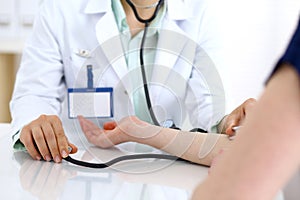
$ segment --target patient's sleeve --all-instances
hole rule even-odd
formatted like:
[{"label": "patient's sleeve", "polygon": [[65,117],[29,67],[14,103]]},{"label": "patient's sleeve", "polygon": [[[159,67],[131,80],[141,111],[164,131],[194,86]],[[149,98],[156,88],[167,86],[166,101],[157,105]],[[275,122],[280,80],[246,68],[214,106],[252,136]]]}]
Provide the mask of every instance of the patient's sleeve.
[{"label": "patient's sleeve", "polygon": [[295,67],[300,77],[300,20],[299,18],[298,25],[292,38],[285,52],[281,58],[280,58],[271,75],[269,78],[270,79],[280,66],[285,63],[285,64],[289,64]]}]

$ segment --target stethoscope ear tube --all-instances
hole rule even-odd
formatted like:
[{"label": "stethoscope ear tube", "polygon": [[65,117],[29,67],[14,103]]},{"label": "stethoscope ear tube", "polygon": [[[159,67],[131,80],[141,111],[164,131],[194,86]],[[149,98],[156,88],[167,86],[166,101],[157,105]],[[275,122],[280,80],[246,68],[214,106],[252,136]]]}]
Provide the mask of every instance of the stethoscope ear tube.
[{"label": "stethoscope ear tube", "polygon": [[153,19],[154,20],[158,12],[164,1],[165,0],[159,0],[159,1],[152,16],[150,18],[146,19],[141,18],[138,13],[135,6],[131,1],[132,0],[126,0],[126,1],[130,7],[131,7],[133,11],[135,16],[139,22],[146,24],[150,23]]},{"label": "stethoscope ear tube", "polygon": [[177,160],[184,160],[176,156],[163,154],[135,154],[133,155],[129,155],[121,156],[104,163],[91,163],[83,161],[77,160],[69,156],[63,159],[73,164],[85,167],[92,168],[106,168],[111,166],[119,162],[129,160],[145,159],[149,158],[158,159]]},{"label": "stethoscope ear tube", "polygon": [[150,18],[146,19],[142,19],[139,15],[136,9],[134,4],[130,1],[132,0],[126,0],[126,1],[132,9],[134,13],[134,14],[138,21],[145,24],[144,32],[143,35],[140,48],[140,61],[142,77],[144,90],[147,105],[153,124],[160,126],[160,124],[158,121],[152,108],[147,81],[143,55],[144,46],[146,38],[148,27],[151,21],[154,20],[157,15],[158,12],[164,1],[165,0],[159,0],[159,1],[152,16]]}]

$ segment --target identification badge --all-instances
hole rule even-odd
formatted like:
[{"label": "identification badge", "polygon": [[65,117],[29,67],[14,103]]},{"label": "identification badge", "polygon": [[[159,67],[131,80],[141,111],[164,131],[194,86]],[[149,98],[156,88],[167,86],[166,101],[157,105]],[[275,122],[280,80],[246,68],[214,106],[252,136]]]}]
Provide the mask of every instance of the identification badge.
[{"label": "identification badge", "polygon": [[77,118],[78,115],[81,115],[87,118],[102,118],[113,117],[113,88],[69,88],[68,91],[68,100],[69,114],[69,118]]}]

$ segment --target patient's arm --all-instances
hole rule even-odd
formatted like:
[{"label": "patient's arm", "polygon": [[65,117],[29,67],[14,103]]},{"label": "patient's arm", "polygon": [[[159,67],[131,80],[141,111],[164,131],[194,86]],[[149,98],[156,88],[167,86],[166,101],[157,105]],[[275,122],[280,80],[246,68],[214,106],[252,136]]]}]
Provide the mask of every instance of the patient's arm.
[{"label": "patient's arm", "polygon": [[231,146],[218,161],[216,165],[205,182],[198,186],[194,194],[194,199],[219,200],[234,200],[239,199],[248,200],[266,200],[273,199],[277,192],[282,188],[289,178],[298,168],[300,161],[299,153],[300,149],[300,82],[296,70],[287,65],[278,70],[268,84],[265,92],[255,107]]},{"label": "patient's arm", "polygon": [[135,138],[133,141],[144,144],[149,145],[154,147],[165,151],[169,153],[198,164],[206,165],[210,166],[211,162],[215,156],[219,153],[221,149],[227,148],[230,142],[227,136],[223,134],[207,133],[201,133],[180,131],[172,129],[166,128],[162,128],[155,126],[151,125],[152,129],[156,129],[157,134],[156,134],[151,137],[143,139],[144,138]]},{"label": "patient's arm", "polygon": [[206,165],[210,165],[212,160],[220,150],[228,147],[230,141],[226,135],[210,133],[211,134],[204,133],[186,132],[173,129],[159,127],[140,120],[136,117],[133,116],[122,119],[119,123],[112,122],[105,125],[103,130],[90,121],[82,117],[78,117],[83,131],[90,143],[91,143],[102,148],[108,148],[116,144],[127,142],[136,142],[148,145],[165,151],[169,153],[198,164]]}]

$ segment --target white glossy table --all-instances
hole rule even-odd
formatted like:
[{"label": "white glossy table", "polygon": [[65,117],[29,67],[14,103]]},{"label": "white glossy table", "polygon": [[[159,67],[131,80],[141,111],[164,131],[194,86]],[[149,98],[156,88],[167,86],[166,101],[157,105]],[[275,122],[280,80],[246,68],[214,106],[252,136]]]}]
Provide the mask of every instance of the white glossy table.
[{"label": "white glossy table", "polygon": [[[192,164],[180,161],[152,160],[126,161],[116,165],[108,169],[92,169],[74,166],[64,161],[60,164],[56,164],[52,162],[36,161],[32,160],[26,152],[13,152],[11,144],[10,128],[8,124],[0,124],[0,191],[0,199],[20,199],[24,200],[29,199],[95,199],[105,199],[109,200],[114,199],[156,199],[188,199],[193,189],[207,174],[207,168],[202,166]],[[92,148],[89,150],[93,155],[91,156],[81,150],[73,157],[86,160],[90,160],[90,158],[101,154],[103,160],[109,160],[120,153],[117,149],[112,149],[104,150],[97,148]],[[92,162],[100,162],[93,158]]]},{"label": "white glossy table", "polygon": [[[126,161],[107,169],[94,169],[79,167],[75,166],[64,161],[60,164],[56,164],[52,162],[36,161],[32,160],[26,152],[13,152],[11,144],[10,128],[8,124],[0,124],[0,199],[8,199],[13,200],[20,199],[25,200],[30,199],[58,199],[87,200],[94,199],[115,200],[120,199],[139,200],[143,199],[166,200],[184,200],[189,199],[195,186],[206,177],[208,168],[182,161],[150,160]],[[81,149],[73,157],[83,160],[94,162],[106,161],[123,154],[117,148],[105,150],[93,147],[89,147],[87,151]],[[276,199],[280,200],[284,199],[281,192]]]}]

